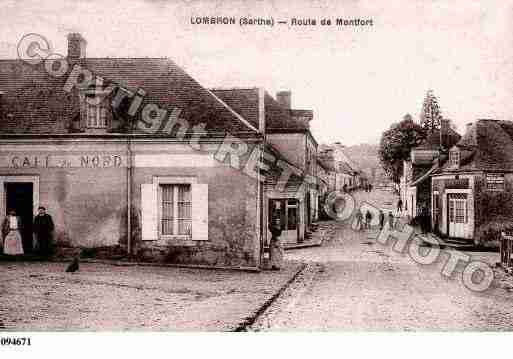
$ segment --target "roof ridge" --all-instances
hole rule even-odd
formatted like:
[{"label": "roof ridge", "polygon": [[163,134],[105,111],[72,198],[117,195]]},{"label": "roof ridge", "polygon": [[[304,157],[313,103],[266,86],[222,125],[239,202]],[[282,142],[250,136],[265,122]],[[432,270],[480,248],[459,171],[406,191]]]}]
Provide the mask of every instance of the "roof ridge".
[{"label": "roof ridge", "polygon": [[225,87],[227,88],[219,87],[213,87],[209,89],[212,91],[227,91],[246,90],[257,90],[260,88],[258,87]]}]

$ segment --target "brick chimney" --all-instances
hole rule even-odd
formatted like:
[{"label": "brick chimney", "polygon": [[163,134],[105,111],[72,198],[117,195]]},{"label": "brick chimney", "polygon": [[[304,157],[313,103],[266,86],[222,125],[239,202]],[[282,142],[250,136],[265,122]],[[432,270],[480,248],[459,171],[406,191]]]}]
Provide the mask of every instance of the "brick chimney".
[{"label": "brick chimney", "polygon": [[68,43],[68,58],[71,60],[77,60],[81,58],[85,58],[86,54],[86,49],[87,41],[82,37],[80,33],[71,33],[67,35]]},{"label": "brick chimney", "polygon": [[279,104],[288,109],[292,108],[291,107],[291,91],[281,91],[276,94],[276,99]]},{"label": "brick chimney", "polygon": [[440,138],[440,144],[443,150],[444,149],[448,149],[449,140],[448,135],[449,137],[450,124],[450,120],[448,119],[441,119]]}]

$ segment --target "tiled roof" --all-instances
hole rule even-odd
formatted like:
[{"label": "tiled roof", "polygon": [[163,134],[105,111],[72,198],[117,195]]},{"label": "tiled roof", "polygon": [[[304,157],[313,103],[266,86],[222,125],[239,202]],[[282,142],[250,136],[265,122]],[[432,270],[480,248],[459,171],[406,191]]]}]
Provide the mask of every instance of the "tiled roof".
[{"label": "tiled roof", "polygon": [[[310,128],[308,121],[303,119],[312,118],[312,110],[306,110],[289,109],[284,107],[265,91],[264,99],[266,128],[269,132],[282,130],[287,131],[304,131]],[[233,88],[231,89],[212,89],[212,92],[257,128],[259,127],[258,120],[258,107],[259,103],[258,88]]]},{"label": "tiled roof", "polygon": [[[441,148],[440,130],[436,129],[427,136],[416,149],[423,150],[437,150]],[[448,130],[448,139],[447,137],[448,142],[446,146],[449,148],[456,144],[462,137],[450,127]]]},{"label": "tiled roof", "polygon": [[[186,120],[193,126],[205,122],[207,131],[216,132],[255,132],[253,128],[244,123],[235,113],[199,84],[172,61],[164,58],[88,58],[79,60],[81,66],[104,78],[106,82],[113,82],[135,92],[139,87],[147,93],[142,104],[153,103],[169,110],[176,108],[182,110],[180,117]],[[0,60],[0,91],[4,92],[2,103],[4,119],[0,122],[0,133],[67,133],[71,122],[79,116],[78,94],[74,91],[68,93],[63,90],[67,75],[57,78],[49,76],[41,66],[31,66],[19,60]]]},{"label": "tiled roof", "polygon": [[234,110],[251,123],[254,127],[259,128],[258,112],[258,105],[259,99],[258,88],[248,88],[246,89],[238,88],[236,89],[212,89],[211,91]]},{"label": "tiled roof", "polygon": [[456,145],[460,150],[462,154],[462,162],[458,168],[451,167],[450,163],[445,163],[443,167],[443,171],[455,171],[457,172],[477,170],[482,171],[513,171],[513,123],[509,121],[483,120],[479,120],[470,127],[462,138]]}]

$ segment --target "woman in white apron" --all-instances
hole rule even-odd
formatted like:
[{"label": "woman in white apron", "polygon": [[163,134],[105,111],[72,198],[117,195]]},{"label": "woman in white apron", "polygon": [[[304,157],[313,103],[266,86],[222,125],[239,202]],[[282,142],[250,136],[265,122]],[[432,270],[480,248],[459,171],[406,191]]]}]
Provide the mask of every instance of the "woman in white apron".
[{"label": "woman in white apron", "polygon": [[22,242],[22,238],[19,231],[20,227],[20,219],[16,215],[15,211],[11,210],[8,215],[5,219],[2,225],[2,233],[4,237],[3,250],[4,254],[11,255],[22,255],[24,254]]}]

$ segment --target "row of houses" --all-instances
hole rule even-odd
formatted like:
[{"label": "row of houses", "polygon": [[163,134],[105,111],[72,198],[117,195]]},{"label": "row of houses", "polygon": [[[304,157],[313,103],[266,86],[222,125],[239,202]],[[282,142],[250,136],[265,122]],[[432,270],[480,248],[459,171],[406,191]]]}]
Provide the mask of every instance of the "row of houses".
[{"label": "row of houses", "polygon": [[487,119],[480,119],[467,125],[462,137],[452,129],[448,120],[442,120],[440,130],[435,130],[417,147],[411,150],[410,160],[404,162],[404,170],[400,185],[400,192],[408,217],[415,218],[423,213],[429,216],[431,230],[444,237],[472,241],[476,244],[482,244],[496,239],[501,230],[511,229],[513,222],[512,202],[513,198],[513,122]]},{"label": "row of houses", "polygon": [[171,60],[164,58],[88,58],[85,54],[87,42],[79,33],[68,34],[68,54],[64,57],[51,56],[42,61],[0,60],[0,215],[5,215],[8,209],[14,209],[21,218],[24,247],[30,252],[32,237],[32,219],[39,206],[44,205],[55,221],[55,242],[58,248],[80,248],[115,249],[140,259],[183,264],[232,267],[260,268],[270,237],[267,225],[271,216],[279,216],[285,242],[301,242],[319,216],[320,200],[327,191],[340,187],[340,178],[334,175],[331,165],[319,160],[317,143],[310,130],[313,111],[291,109],[291,93],[283,90],[274,98],[261,88],[211,89],[204,88]]},{"label": "row of houses", "polygon": [[344,147],[339,141],[331,145],[321,145],[319,148],[319,161],[324,163],[331,169],[332,181],[332,190],[339,191],[350,191],[364,187],[368,182],[367,174],[359,168],[357,164],[348,157],[344,150]]}]

